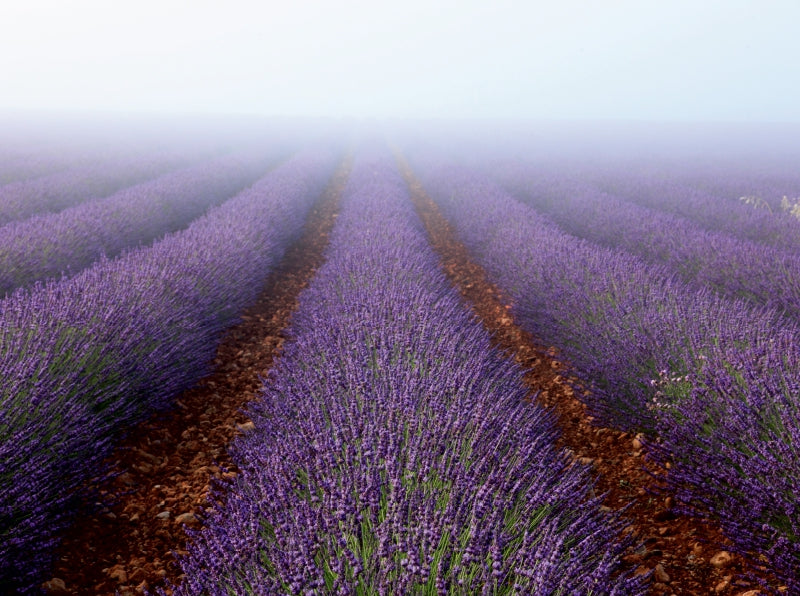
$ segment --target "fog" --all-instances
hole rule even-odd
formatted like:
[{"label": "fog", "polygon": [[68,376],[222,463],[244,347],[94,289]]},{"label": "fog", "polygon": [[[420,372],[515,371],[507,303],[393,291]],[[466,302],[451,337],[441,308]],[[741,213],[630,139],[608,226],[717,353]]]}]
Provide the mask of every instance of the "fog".
[{"label": "fog", "polygon": [[147,0],[127,4],[97,0],[33,0],[4,4],[0,21],[0,109],[290,116],[384,118],[449,118],[778,122],[800,122],[798,94],[800,42],[796,29],[800,16],[798,0],[679,0],[670,2],[643,0],[518,0],[405,0],[401,2],[295,0],[290,2]]}]

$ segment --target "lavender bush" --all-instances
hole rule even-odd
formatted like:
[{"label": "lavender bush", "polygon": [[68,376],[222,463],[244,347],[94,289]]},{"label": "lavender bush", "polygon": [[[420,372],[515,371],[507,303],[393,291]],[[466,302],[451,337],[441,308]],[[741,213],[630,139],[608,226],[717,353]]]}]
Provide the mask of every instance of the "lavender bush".
[{"label": "lavender bush", "polygon": [[[679,167],[673,164],[627,161],[613,165],[577,164],[564,159],[535,162],[520,159],[502,158],[473,166],[501,183],[509,190],[518,195],[536,196],[539,201],[556,202],[573,191],[596,194],[606,193],[649,209],[683,218],[704,229],[783,250],[800,251],[800,222],[780,206],[782,197],[787,193],[791,197],[800,196],[800,184],[780,183],[774,180],[775,175],[763,177],[745,175],[733,165],[680,163]],[[738,199],[745,195],[758,196],[768,208],[754,208]]]},{"label": "lavender bush", "polygon": [[188,548],[191,553],[181,561],[185,578],[175,594],[505,594],[638,594],[644,591],[642,578],[617,577],[618,556],[625,546],[617,541],[618,520],[600,513],[587,472],[553,447],[555,432],[551,415],[527,400],[521,370],[491,347],[488,335],[447,282],[411,206],[405,184],[385,156],[363,156],[355,165],[324,265],[301,296],[283,356],[268,377],[261,398],[248,408],[256,429],[234,442],[234,459],[242,471]]},{"label": "lavender bush", "polygon": [[514,301],[513,312],[523,326],[546,342],[559,347],[592,392],[587,399],[595,413],[617,427],[650,433],[657,456],[672,463],[671,479],[683,503],[721,522],[741,554],[763,558],[791,591],[800,590],[800,548],[795,517],[800,491],[800,462],[796,456],[800,435],[796,368],[800,329],[782,318],[778,312],[719,297],[708,290],[696,291],[671,277],[669,270],[647,265],[631,255],[572,238],[485,178],[456,168],[420,169],[427,186],[476,258]]},{"label": "lavender bush", "polygon": [[77,272],[103,256],[114,257],[127,247],[151,241],[158,236],[186,225],[211,205],[222,202],[262,175],[276,157],[257,151],[221,157],[214,160],[178,170],[117,192],[106,198],[85,202],[57,213],[43,214],[0,227],[0,296],[18,287],[59,275],[66,271]]},{"label": "lavender bush", "polygon": [[754,349],[743,351],[734,346],[724,346],[716,362],[705,368],[689,386],[690,395],[675,408],[675,419],[662,434],[663,440],[656,445],[656,456],[663,462],[676,460],[682,464],[673,469],[670,480],[677,497],[690,511],[701,510],[719,521],[727,535],[733,538],[738,550],[753,557],[756,565],[768,564],[791,593],[800,592],[800,432],[800,377],[800,361],[796,333],[781,332]]},{"label": "lavender bush", "polygon": [[115,260],[102,260],[74,277],[19,290],[0,303],[0,521],[0,592],[32,590],[41,577],[57,534],[67,522],[82,482],[102,472],[101,462],[126,428],[155,410],[167,406],[177,391],[188,387],[207,371],[221,333],[256,296],[265,278],[302,226],[305,215],[333,170],[333,155],[327,150],[300,154],[224,204],[214,208],[182,232],[169,235],[149,248],[136,249]]}]

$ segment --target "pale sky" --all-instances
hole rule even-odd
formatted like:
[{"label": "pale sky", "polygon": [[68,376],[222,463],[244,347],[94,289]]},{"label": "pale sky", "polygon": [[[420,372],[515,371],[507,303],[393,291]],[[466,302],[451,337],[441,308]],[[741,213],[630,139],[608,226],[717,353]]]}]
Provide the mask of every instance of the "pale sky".
[{"label": "pale sky", "polygon": [[754,121],[800,121],[800,0],[395,0],[390,2],[354,0],[211,1],[207,0],[0,0],[0,108],[324,116],[591,119]]}]

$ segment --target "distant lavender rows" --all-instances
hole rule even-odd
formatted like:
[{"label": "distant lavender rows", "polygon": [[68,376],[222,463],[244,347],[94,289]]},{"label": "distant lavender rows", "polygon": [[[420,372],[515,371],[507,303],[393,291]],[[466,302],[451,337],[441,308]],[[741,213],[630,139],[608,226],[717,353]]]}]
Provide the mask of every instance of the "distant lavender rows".
[{"label": "distant lavender rows", "polygon": [[[499,181],[535,208],[545,213],[568,232],[593,242],[625,250],[651,262],[664,264],[687,280],[700,286],[705,285],[733,298],[742,298],[786,312],[796,319],[800,319],[800,254],[793,249],[779,248],[705,229],[690,219],[638,205],[612,194],[600,191],[592,185],[557,175],[546,179],[528,171],[520,163],[518,168],[496,175]],[[743,208],[749,212],[757,211],[751,207],[731,202],[731,211]],[[706,202],[706,207],[721,205],[723,200]],[[770,216],[773,221],[784,221],[787,217]],[[762,220],[755,218],[748,223],[756,225]],[[800,220],[793,227],[800,234]]]},{"label": "distant lavender rows", "polygon": [[[710,230],[716,231],[754,242],[762,243],[777,249],[800,253],[800,221],[781,210],[780,203],[783,196],[800,197],[800,181],[793,185],[782,184],[778,181],[740,175],[734,171],[726,172],[725,178],[737,181],[720,186],[701,177],[682,181],[677,174],[637,173],[626,171],[613,171],[597,176],[595,183],[602,189],[646,207],[676,214]],[[748,196],[758,196],[770,204],[772,211],[747,205],[738,199]]]},{"label": "distant lavender rows", "polygon": [[270,374],[260,400],[249,408],[256,429],[235,441],[233,452],[240,473],[203,531],[196,534],[181,565],[185,576],[177,594],[476,594],[642,594],[643,579],[616,579],[619,522],[600,513],[587,472],[553,447],[555,435],[552,417],[527,400],[520,370],[491,347],[488,334],[465,307],[444,276],[409,201],[408,192],[390,158],[363,155],[355,165],[324,265],[301,296],[284,354]]},{"label": "distant lavender rows", "polygon": [[69,159],[55,157],[51,155],[45,155],[16,151],[5,147],[0,158],[0,185],[4,185],[51,174],[66,169],[70,166]]},{"label": "distant lavender rows", "polygon": [[222,202],[264,174],[278,157],[263,150],[225,156],[170,172],[159,177],[121,190],[105,198],[86,201],[57,213],[38,215],[0,227],[0,297],[16,288],[68,272],[75,273],[88,266],[103,255],[113,258],[126,248],[151,241],[161,235],[184,226],[210,206]]},{"label": "distant lavender rows", "polygon": [[674,279],[668,268],[647,265],[631,255],[571,237],[484,177],[458,168],[432,168],[422,164],[417,167],[425,187],[438,202],[474,256],[513,300],[513,312],[524,327],[550,344],[559,347],[585,383],[592,388],[590,407],[605,420],[621,428],[651,433],[654,453],[673,464],[670,477],[680,502],[691,504],[719,521],[740,552],[763,554],[792,594],[800,590],[800,384],[800,329],[770,309],[749,307],[745,302],[723,299],[706,290],[697,291]]},{"label": "distant lavender rows", "polygon": [[40,581],[58,532],[69,520],[75,493],[86,479],[102,472],[100,463],[127,427],[157,409],[165,407],[177,392],[189,386],[207,371],[221,333],[256,296],[265,278],[281,257],[286,245],[299,233],[306,213],[331,174],[335,161],[331,151],[301,153],[226,203],[209,211],[185,230],[168,236],[151,247],[134,250],[115,260],[102,260],[76,276],[15,293],[0,304],[0,592],[31,589]]},{"label": "distant lavender rows", "polygon": [[782,166],[778,167],[758,163],[739,168],[728,168],[682,174],[680,178],[685,178],[686,183],[695,187],[701,188],[710,193],[736,200],[743,195],[759,196],[769,204],[773,212],[779,212],[782,197],[796,198],[800,196],[800,172],[795,161],[790,167]]},{"label": "distant lavender rows", "polygon": [[[44,145],[37,143],[28,144],[17,139],[4,138],[0,137],[0,186],[46,176],[72,168],[78,168],[105,161],[123,160],[132,161],[136,153],[144,154],[143,147],[129,148],[127,139],[113,156],[101,157],[101,152],[94,148],[87,147],[82,150],[72,146],[56,143]],[[164,162],[179,156],[174,152],[171,159],[165,152],[157,158]],[[158,148],[150,146],[147,152],[152,159],[154,153],[160,153]]]},{"label": "distant lavender rows", "polygon": [[41,177],[14,182],[0,186],[0,225],[24,219],[38,213],[56,212],[81,202],[106,196],[125,187],[162,174],[172,169],[185,166],[192,161],[191,154],[184,156],[172,154],[162,155],[147,154],[123,158],[104,160],[98,160],[88,165],[79,165]]},{"label": "distant lavender rows", "polygon": [[[706,229],[783,250],[800,251],[800,222],[779,208],[781,196],[774,195],[776,182],[769,183],[767,179],[756,182],[733,170],[723,170],[730,178],[738,180],[719,188],[715,183],[722,174],[687,173],[671,168],[632,164],[602,167],[598,166],[578,167],[573,165],[556,163],[538,164],[516,159],[503,159],[494,162],[492,168],[481,167],[486,174],[507,184],[509,190],[553,197],[558,192],[563,193],[571,186],[591,187],[644,207],[684,218]],[[749,194],[757,194],[763,197],[774,197],[775,211],[755,208],[738,199]],[[800,195],[800,183],[795,194]]]}]

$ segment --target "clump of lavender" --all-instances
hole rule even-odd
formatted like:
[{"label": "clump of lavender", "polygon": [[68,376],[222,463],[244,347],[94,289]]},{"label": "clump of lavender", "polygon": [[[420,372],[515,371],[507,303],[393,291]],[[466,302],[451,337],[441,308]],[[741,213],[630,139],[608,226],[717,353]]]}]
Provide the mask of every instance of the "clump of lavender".
[{"label": "clump of lavender", "polygon": [[484,178],[468,171],[449,168],[425,173],[426,183],[474,255],[515,301],[514,311],[525,328],[560,349],[592,392],[587,396],[594,412],[619,428],[648,432],[657,458],[672,463],[670,479],[686,509],[715,519],[725,528],[739,552],[765,565],[793,591],[800,575],[800,536],[797,525],[800,461],[796,455],[800,437],[797,365],[800,360],[800,329],[776,311],[721,297],[708,289],[697,290],[672,278],[668,269],[648,265],[626,253],[603,248],[570,236]]},{"label": "clump of lavender", "polygon": [[691,395],[675,406],[676,413],[656,450],[657,457],[674,464],[670,480],[679,501],[693,512],[699,511],[719,520],[727,535],[733,538],[739,552],[751,558],[756,565],[766,564],[791,593],[800,592],[800,427],[800,379],[797,375],[800,365],[796,334],[783,331],[750,350],[743,351],[733,346],[721,347],[713,363],[691,387]]},{"label": "clump of lavender", "polygon": [[492,348],[487,333],[464,306],[440,270],[399,176],[386,156],[360,159],[352,173],[325,263],[302,295],[283,357],[267,378],[260,400],[249,408],[256,430],[234,442],[233,456],[241,471],[202,531],[196,532],[187,557],[181,562],[185,578],[177,594],[285,593],[294,594],[507,594],[643,594],[643,578],[617,577],[618,557],[625,545],[618,541],[619,521],[600,512],[587,472],[554,447],[555,431],[551,416],[527,399],[519,368]]},{"label": "clump of lavender", "polygon": [[59,530],[68,523],[81,485],[102,472],[101,462],[128,427],[156,409],[166,407],[177,392],[190,386],[206,372],[222,332],[255,297],[290,241],[300,233],[304,218],[335,166],[332,152],[311,150],[298,155],[238,195],[199,218],[185,230],[165,237],[151,247],[133,250],[114,260],[102,260],[74,277],[19,290],[0,303],[0,592],[24,591],[36,585],[49,562],[50,549]]}]

